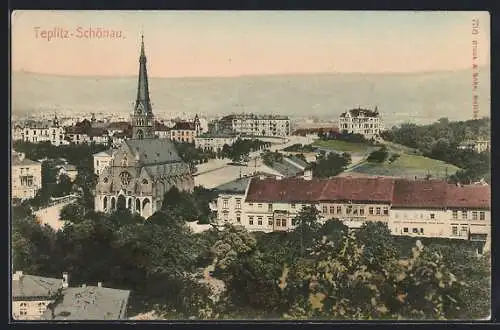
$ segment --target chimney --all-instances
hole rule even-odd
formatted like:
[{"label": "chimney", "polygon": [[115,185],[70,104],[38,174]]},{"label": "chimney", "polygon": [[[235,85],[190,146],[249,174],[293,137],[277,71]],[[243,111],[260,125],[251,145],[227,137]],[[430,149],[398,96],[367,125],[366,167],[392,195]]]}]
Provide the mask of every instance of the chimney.
[{"label": "chimney", "polygon": [[69,276],[67,272],[63,272],[62,275],[62,287],[65,288],[63,289],[68,288],[69,284]]},{"label": "chimney", "polygon": [[102,288],[102,282],[98,282],[97,284],[98,288]]}]

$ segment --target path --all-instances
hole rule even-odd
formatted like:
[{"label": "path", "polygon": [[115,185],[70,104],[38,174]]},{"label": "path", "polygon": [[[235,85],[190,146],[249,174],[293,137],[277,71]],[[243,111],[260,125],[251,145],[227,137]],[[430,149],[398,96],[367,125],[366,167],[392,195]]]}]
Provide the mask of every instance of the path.
[{"label": "path", "polygon": [[39,223],[49,225],[57,231],[63,228],[65,222],[59,219],[60,212],[63,207],[73,202],[72,200],[57,204],[39,210],[34,213]]}]

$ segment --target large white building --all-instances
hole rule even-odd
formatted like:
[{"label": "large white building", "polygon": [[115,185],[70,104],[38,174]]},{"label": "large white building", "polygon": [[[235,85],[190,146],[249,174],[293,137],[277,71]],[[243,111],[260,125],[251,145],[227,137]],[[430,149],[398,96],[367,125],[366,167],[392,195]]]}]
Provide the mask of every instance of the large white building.
[{"label": "large white building", "polygon": [[12,136],[14,141],[19,140],[27,142],[36,143],[47,141],[52,142],[50,143],[57,146],[69,143],[65,140],[65,134],[64,127],[61,126],[56,115],[53,120],[49,123],[29,123],[25,125],[14,125],[13,132]]},{"label": "large white building", "polygon": [[12,166],[11,186],[12,198],[25,199],[30,199],[35,197],[38,191],[42,188],[42,184],[41,163],[25,158],[24,154],[12,154]]},{"label": "large white building", "polygon": [[110,148],[109,150],[104,151],[93,155],[94,163],[94,172],[98,177],[106,167],[111,166],[111,163],[113,158],[112,153],[113,152]]},{"label": "large white building", "polygon": [[337,177],[326,179],[305,180],[298,178],[283,178],[255,177],[247,181],[249,186],[244,187],[244,180],[236,181],[225,185],[213,207],[219,220],[241,225],[252,231],[262,231],[267,232],[294,229],[294,219],[300,210],[306,206],[313,205],[318,209],[323,220],[338,218],[351,228],[359,228],[363,223],[371,221],[386,223],[394,235],[449,238],[489,242],[491,230],[491,192],[489,186],[479,185],[457,186],[442,181],[383,178],[365,178]]},{"label": "large white building", "polygon": [[231,146],[237,140],[237,136],[228,134],[203,134],[194,138],[195,147],[204,150],[209,150],[215,152],[222,150],[223,146],[226,145]]},{"label": "large white building", "polygon": [[379,136],[380,132],[384,130],[383,122],[376,106],[374,110],[363,109],[359,108],[357,109],[353,109],[343,112],[340,116],[338,125],[341,132],[345,131],[349,133],[358,134],[363,135],[366,139],[370,139],[375,138]]},{"label": "large white building", "polygon": [[232,114],[234,115],[229,115],[217,120],[217,123],[212,127],[219,132],[227,133],[229,132],[252,136],[265,136],[270,137],[279,136],[283,137],[291,135],[291,128],[290,119],[286,116],[263,115],[247,114]]}]

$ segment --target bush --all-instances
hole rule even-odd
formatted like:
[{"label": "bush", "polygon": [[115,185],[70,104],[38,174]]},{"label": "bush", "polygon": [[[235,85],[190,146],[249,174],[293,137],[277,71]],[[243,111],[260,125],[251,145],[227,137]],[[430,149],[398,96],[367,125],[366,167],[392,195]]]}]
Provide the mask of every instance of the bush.
[{"label": "bush", "polygon": [[395,153],[391,155],[389,159],[390,164],[391,163],[398,159],[400,156],[400,154]]},{"label": "bush", "polygon": [[380,163],[384,162],[387,158],[388,157],[388,153],[386,148],[384,145],[381,149],[371,152],[367,159],[368,162]]}]

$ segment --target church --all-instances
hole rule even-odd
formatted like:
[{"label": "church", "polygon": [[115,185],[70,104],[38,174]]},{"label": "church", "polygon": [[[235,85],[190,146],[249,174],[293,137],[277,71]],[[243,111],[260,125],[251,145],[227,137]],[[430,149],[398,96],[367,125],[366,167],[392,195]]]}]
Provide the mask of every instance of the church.
[{"label": "church", "polygon": [[139,64],[138,88],[134,111],[131,117],[132,123],[132,138],[124,141],[119,148],[113,151],[110,165],[104,168],[99,175],[95,195],[95,210],[101,212],[111,212],[119,208],[127,208],[133,212],[147,218],[161,208],[164,195],[169,189],[175,186],[181,191],[192,191],[194,187],[194,181],[189,165],[182,160],[177,151],[173,142],[167,139],[157,139],[154,133],[154,117],[150,101],[144,41],[142,36]]}]

